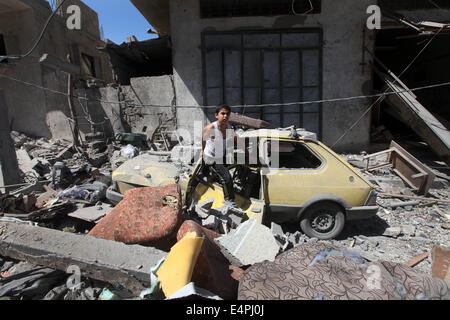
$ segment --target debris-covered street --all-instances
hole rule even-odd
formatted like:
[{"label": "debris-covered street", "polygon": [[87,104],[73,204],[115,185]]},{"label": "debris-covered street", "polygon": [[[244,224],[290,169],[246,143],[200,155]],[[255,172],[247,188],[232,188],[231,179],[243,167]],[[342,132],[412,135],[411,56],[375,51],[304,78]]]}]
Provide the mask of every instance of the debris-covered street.
[{"label": "debris-covered street", "polygon": [[[0,300],[206,300],[450,300],[450,127],[448,75],[450,47],[445,36],[450,32],[450,6],[442,1],[377,1],[287,0],[229,1],[131,0],[109,12],[130,10],[145,21],[146,41],[128,33],[126,41],[118,44],[103,34],[103,15],[81,0],[0,0]],[[263,309],[251,308],[252,315],[262,315]],[[109,17],[110,22],[127,24],[116,17]]]},{"label": "debris-covered street", "polygon": [[[190,232],[205,237],[191,280],[202,289],[207,288],[220,298],[233,299],[237,297],[239,279],[249,266],[266,260],[273,261],[275,257],[294,248],[309,245],[329,245],[353,252],[369,262],[386,261],[408,266],[420,274],[438,276],[435,248],[445,248],[449,242],[449,178],[438,170],[426,196],[417,195],[388,166],[361,173],[376,186],[380,195],[376,200],[380,208],[376,216],[362,221],[349,221],[337,239],[325,240],[309,237],[298,230],[297,224],[277,224],[272,222],[270,228],[254,224],[241,232],[249,234],[250,242],[241,246],[242,253],[219,250],[214,241],[218,236],[225,245],[238,245],[236,230],[241,223],[234,213],[223,214],[203,203],[203,210],[197,209],[195,214],[182,212],[176,190],[163,187],[161,197],[171,197],[168,210],[145,214],[141,190],[153,187],[133,188],[137,193],[117,202],[117,193],[106,192],[114,184],[111,175],[114,167],[142,156],[146,156],[163,164],[173,163],[170,156],[151,155],[149,148],[137,148],[115,140],[95,152],[108,154],[103,163],[94,162],[100,167],[94,167],[88,153],[94,143],[87,144],[85,148],[75,149],[69,141],[61,140],[34,139],[13,131],[11,134],[19,160],[20,169],[26,171],[23,186],[15,186],[15,191],[2,195],[1,242],[0,251],[11,254],[12,249],[5,246],[10,236],[8,229],[14,224],[34,228],[43,227],[58,231],[62,235],[40,234],[62,243],[73,240],[64,239],[64,234],[99,237],[131,244],[151,245],[158,249],[157,257],[152,257],[155,265],[141,259],[127,262],[131,272],[141,272],[140,280],[166,255],[174,250],[171,246],[183,239],[183,235]],[[82,271],[78,281],[66,261],[55,269],[49,267],[57,261],[48,262],[40,255],[26,259],[26,252],[39,249],[50,250],[59,259],[64,260],[71,256],[78,263],[90,257],[84,253],[77,257],[77,243],[67,244],[70,248],[45,248],[48,242],[38,236],[29,236],[35,243],[17,250],[17,260],[3,255],[1,261],[2,299],[88,300],[133,299],[163,299],[163,294],[142,295],[148,282],[136,287],[130,281],[129,289],[120,283],[93,273],[91,278]],[[359,154],[341,154],[342,158],[362,171],[366,168],[365,153]],[[177,174],[192,173],[193,166],[177,163]],[[126,222],[132,225],[121,231],[117,228]],[[230,278],[227,266],[234,267]],[[371,165],[385,161],[373,159]],[[100,270],[106,261],[98,261]],[[166,217],[161,221],[160,212]],[[115,209],[117,214],[108,215]],[[13,233],[25,232],[19,229]],[[89,246],[95,246],[91,239]],[[157,193],[151,197],[159,198]]]}]

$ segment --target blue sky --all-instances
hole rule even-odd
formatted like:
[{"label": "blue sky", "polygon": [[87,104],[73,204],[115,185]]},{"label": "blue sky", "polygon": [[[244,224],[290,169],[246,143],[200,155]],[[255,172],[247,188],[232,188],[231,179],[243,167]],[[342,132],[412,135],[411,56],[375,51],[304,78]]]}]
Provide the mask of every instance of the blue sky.
[{"label": "blue sky", "polygon": [[157,35],[148,34],[147,30],[151,28],[153,29],[146,19],[139,12],[129,0],[81,0],[87,5],[97,12],[99,17],[99,24],[103,27],[104,37],[114,41],[117,45],[127,41],[127,36],[135,35],[139,41],[155,38]]}]

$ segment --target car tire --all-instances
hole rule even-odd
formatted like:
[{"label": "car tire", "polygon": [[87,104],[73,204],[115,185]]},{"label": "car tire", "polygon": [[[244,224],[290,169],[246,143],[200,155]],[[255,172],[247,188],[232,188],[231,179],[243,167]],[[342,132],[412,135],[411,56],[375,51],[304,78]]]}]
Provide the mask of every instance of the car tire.
[{"label": "car tire", "polygon": [[311,205],[301,216],[300,223],[301,230],[310,237],[314,237],[323,240],[333,239],[339,235],[343,229],[345,224],[345,215],[342,207],[332,202],[322,202]]}]

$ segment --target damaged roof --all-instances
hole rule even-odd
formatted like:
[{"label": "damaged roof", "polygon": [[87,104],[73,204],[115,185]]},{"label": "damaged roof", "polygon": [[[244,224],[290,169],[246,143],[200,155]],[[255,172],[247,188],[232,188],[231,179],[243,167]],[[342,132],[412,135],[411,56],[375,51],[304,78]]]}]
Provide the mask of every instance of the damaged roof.
[{"label": "damaged roof", "polygon": [[142,41],[125,42],[119,45],[107,39],[105,46],[97,49],[109,53],[113,52],[121,57],[134,63],[145,64],[150,64],[155,63],[155,60],[161,60],[166,59],[171,56],[171,48],[169,39],[165,37],[163,38],[159,38]]}]

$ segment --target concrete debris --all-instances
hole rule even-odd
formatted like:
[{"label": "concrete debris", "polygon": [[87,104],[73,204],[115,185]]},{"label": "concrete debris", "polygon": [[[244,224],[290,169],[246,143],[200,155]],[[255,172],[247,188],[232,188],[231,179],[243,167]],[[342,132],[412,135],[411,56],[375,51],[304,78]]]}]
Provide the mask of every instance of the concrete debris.
[{"label": "concrete debris", "polygon": [[387,228],[383,234],[385,236],[390,237],[394,237],[394,238],[399,236],[402,232],[402,231],[401,227],[389,227],[391,228]]},{"label": "concrete debris", "polygon": [[279,246],[281,251],[285,251],[288,247],[290,244],[290,242],[288,236],[283,233],[283,230],[281,226],[273,222],[271,222],[271,230],[274,237]]},{"label": "concrete debris", "polygon": [[235,231],[214,240],[221,249],[223,254],[227,257],[232,264],[239,267],[249,265],[266,260],[272,261],[279,252],[279,247],[270,229],[260,224],[253,218],[241,224]]},{"label": "concrete debris", "polygon": [[[165,252],[151,247],[133,246],[127,246],[119,242],[105,240],[83,235],[72,234],[50,229],[12,223],[0,222],[0,225],[5,227],[4,234],[0,240],[0,255],[23,260],[36,264],[51,267],[65,272],[70,267],[76,266],[78,270],[95,279],[112,283],[116,285],[125,284],[127,288],[138,294],[149,284],[150,276],[147,272],[153,264],[165,256]],[[142,264],[143,268],[137,269],[135,264]]]},{"label": "concrete debris", "polygon": [[[187,164],[200,151],[198,146],[179,145],[164,153],[150,149],[145,136],[141,134],[122,134],[111,142],[101,133],[88,133],[82,147],[74,147],[71,141],[28,137],[17,132],[11,132],[21,171],[22,186],[0,193],[0,291],[6,299],[75,300],[167,299],[150,270],[163,261],[175,244],[190,233],[203,240],[198,256],[192,267],[192,276],[187,285],[196,288],[195,292],[207,292],[220,299],[233,299],[237,298],[239,283],[246,283],[246,271],[256,264],[277,261],[278,257],[309,246],[328,246],[345,248],[372,263],[379,260],[410,266],[416,271],[444,279],[448,276],[448,259],[442,256],[449,243],[450,184],[430,163],[426,163],[436,176],[431,185],[421,186],[427,193],[419,196],[420,192],[403,180],[390,167],[377,167],[365,173],[367,153],[340,155],[360,171],[362,175],[376,186],[378,192],[377,203],[380,209],[377,215],[363,223],[349,220],[339,238],[331,240],[311,238],[299,231],[298,223],[279,225],[269,219],[262,224],[248,218],[245,212],[227,206],[217,207],[211,197],[187,209],[179,180],[184,175],[191,176],[193,167]],[[70,265],[78,265],[82,272],[80,281],[73,286],[73,273],[66,273]],[[377,136],[387,138],[388,130],[379,127]],[[384,163],[380,160],[370,158],[371,168]],[[142,295],[150,286],[155,294]],[[326,298],[318,292],[313,298]]]}]

